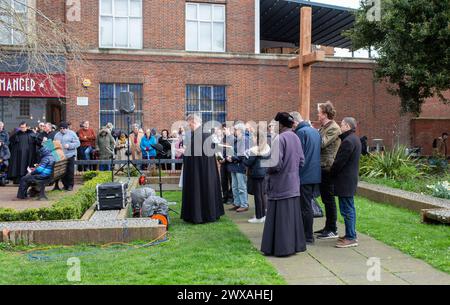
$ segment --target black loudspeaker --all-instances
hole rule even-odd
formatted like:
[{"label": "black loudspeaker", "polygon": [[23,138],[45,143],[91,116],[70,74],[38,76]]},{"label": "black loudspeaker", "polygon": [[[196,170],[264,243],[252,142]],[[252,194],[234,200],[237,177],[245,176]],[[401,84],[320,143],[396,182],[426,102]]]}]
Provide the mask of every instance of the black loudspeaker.
[{"label": "black loudspeaker", "polygon": [[120,92],[118,107],[120,112],[125,113],[133,113],[135,109],[134,96],[135,95],[131,92]]},{"label": "black loudspeaker", "polygon": [[117,183],[111,182],[113,183],[106,183],[97,185],[97,210],[116,210],[125,209],[127,202],[127,194],[128,184],[124,183]]}]

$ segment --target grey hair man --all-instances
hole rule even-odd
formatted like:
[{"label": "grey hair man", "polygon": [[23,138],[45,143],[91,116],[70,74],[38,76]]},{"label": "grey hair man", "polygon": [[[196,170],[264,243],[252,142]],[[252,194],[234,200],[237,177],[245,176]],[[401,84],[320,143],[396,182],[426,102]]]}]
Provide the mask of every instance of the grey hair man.
[{"label": "grey hair man", "polygon": [[300,184],[300,203],[305,234],[306,242],[310,244],[314,243],[313,226],[314,213],[313,212],[313,203],[320,191],[319,191],[321,180],[321,166],[320,162],[321,152],[321,137],[318,131],[302,118],[301,114],[298,112],[291,112],[290,114],[294,119],[293,130],[300,139],[301,147],[304,153],[305,161],[299,168]]},{"label": "grey hair man", "polygon": [[361,153],[361,143],[359,138],[355,133],[357,125],[356,120],[351,117],[345,117],[341,123],[341,133],[340,137],[342,141],[331,169],[331,174],[334,186],[334,195],[338,197],[339,201],[340,212],[345,221],[345,236],[339,238],[336,247],[341,248],[356,247],[358,243],[356,232],[356,213],[354,203],[354,196],[356,192],[359,174],[359,160]]},{"label": "grey hair man", "polygon": [[200,127],[202,124],[202,118],[197,114],[189,114],[186,118],[186,120],[188,123],[189,128],[193,131]]},{"label": "grey hair man", "polygon": [[182,182],[183,191],[182,196],[182,200],[181,217],[184,221],[196,224],[212,222],[219,220],[220,216],[224,215],[224,210],[222,202],[220,180],[218,171],[216,158],[214,154],[210,155],[205,153],[203,149],[204,144],[208,141],[209,135],[203,132],[201,116],[194,114],[189,114],[186,119],[191,132],[186,132],[186,147],[183,159]]}]

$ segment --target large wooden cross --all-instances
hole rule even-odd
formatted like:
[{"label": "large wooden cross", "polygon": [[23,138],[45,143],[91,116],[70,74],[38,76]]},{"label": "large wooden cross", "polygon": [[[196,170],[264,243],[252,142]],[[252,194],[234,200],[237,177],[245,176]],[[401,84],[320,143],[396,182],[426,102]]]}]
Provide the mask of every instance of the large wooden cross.
[{"label": "large wooden cross", "polygon": [[325,60],[325,51],[316,51],[312,52],[311,38],[312,18],[312,11],[311,7],[302,7],[300,14],[300,29],[299,52],[299,56],[294,58],[289,61],[289,69],[299,68],[299,106],[298,110],[305,120],[310,120],[310,94],[311,72],[312,71],[311,64]]}]

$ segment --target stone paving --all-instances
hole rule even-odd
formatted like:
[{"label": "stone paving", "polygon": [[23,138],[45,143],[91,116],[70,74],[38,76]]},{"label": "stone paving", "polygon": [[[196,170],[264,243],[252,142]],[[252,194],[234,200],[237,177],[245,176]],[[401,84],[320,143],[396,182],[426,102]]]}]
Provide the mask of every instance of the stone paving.
[{"label": "stone paving", "polygon": [[[308,251],[286,258],[267,257],[289,284],[315,284],[322,285],[326,284],[335,285],[408,285],[412,284],[431,285],[450,284],[450,275],[435,269],[423,261],[413,258],[366,235],[358,234],[359,246],[354,248],[342,249],[334,248],[336,240],[316,240],[315,244],[308,247]],[[239,228],[250,240],[256,248],[260,249],[263,228],[263,224],[251,224],[246,221],[254,215],[253,206],[253,197],[249,196],[252,209],[248,212],[242,214],[227,211],[227,215],[237,224]],[[381,267],[380,281],[369,281],[367,277],[370,266],[366,265],[371,257],[379,258]],[[325,218],[315,218],[314,230],[323,229]],[[342,224],[338,224],[341,235],[345,228]]]},{"label": "stone paving", "polygon": [[[47,196],[49,197],[49,201],[39,201],[33,198],[18,201],[16,200],[18,185],[8,185],[0,188],[0,208],[9,208],[14,209],[20,211],[31,208],[37,208],[50,207],[55,200],[59,199],[63,191],[59,192],[50,192],[53,188],[53,186],[46,187]],[[67,192],[67,194],[72,194],[79,189],[80,185],[75,185],[74,190],[70,192]]]}]

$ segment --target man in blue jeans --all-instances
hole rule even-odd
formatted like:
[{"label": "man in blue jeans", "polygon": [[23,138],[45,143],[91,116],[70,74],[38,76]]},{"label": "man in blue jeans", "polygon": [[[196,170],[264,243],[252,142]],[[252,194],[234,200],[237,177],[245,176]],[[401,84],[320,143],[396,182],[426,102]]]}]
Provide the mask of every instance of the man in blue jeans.
[{"label": "man in blue jeans", "polygon": [[356,213],[354,203],[354,196],[356,191],[359,175],[359,162],[361,151],[361,144],[360,140],[355,134],[357,124],[355,119],[351,117],[347,117],[342,120],[340,128],[342,133],[339,137],[342,141],[331,169],[331,174],[334,185],[334,195],[338,196],[340,212],[344,219],[345,225],[345,236],[339,238],[336,247],[341,248],[345,248],[358,246],[356,230]]},{"label": "man in blue jeans", "polygon": [[243,162],[245,155],[246,144],[245,131],[246,129],[244,124],[240,123],[235,125],[234,149],[233,156],[227,156],[228,165],[228,169],[231,174],[232,179],[232,183],[233,197],[234,201],[233,206],[228,210],[233,210],[239,213],[248,211],[249,207],[248,202],[247,183],[246,168]]}]

